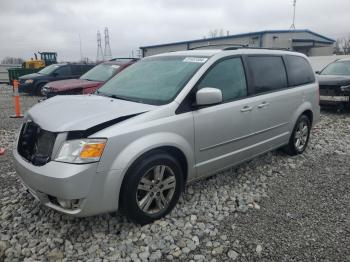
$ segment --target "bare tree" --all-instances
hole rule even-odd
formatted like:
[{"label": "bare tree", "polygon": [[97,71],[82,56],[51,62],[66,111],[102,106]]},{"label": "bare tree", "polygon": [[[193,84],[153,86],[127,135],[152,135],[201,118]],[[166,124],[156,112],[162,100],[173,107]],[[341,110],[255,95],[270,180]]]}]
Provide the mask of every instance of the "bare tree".
[{"label": "bare tree", "polygon": [[25,60],[21,58],[9,57],[5,57],[1,62],[1,64],[7,64],[14,65],[23,64],[21,63],[25,62]]},{"label": "bare tree", "polygon": [[346,37],[338,38],[335,43],[335,54],[340,55],[349,55],[350,53],[350,36],[348,37]]},{"label": "bare tree", "polygon": [[218,29],[213,29],[215,30],[210,30],[208,36],[210,38],[214,38],[218,36]]}]

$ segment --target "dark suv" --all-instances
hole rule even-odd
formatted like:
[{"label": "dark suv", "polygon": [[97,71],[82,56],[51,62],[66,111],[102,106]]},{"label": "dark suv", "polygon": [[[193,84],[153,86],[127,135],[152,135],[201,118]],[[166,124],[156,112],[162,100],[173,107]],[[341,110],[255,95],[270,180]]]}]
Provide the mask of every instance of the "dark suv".
[{"label": "dark suv", "polygon": [[321,72],[317,72],[320,89],[320,99],[321,105],[327,106],[332,105],[336,106],[340,109],[350,105],[350,59],[341,59],[327,65]]},{"label": "dark suv", "polygon": [[53,64],[44,68],[37,73],[30,74],[19,77],[19,92],[32,93],[30,94],[41,95],[41,88],[48,82],[66,79],[70,79],[79,78],[83,74],[96,65],[94,64],[72,63],[60,63],[58,64]]}]

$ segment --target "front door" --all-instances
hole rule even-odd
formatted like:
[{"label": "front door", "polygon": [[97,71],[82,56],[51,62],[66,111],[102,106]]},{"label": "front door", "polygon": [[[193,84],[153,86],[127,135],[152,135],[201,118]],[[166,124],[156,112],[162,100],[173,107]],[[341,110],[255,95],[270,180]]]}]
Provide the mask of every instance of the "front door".
[{"label": "front door", "polygon": [[196,167],[198,176],[206,176],[226,167],[241,161],[249,157],[249,148],[250,144],[249,137],[251,130],[252,111],[251,98],[247,98],[247,87],[245,73],[241,57],[233,57],[220,61],[212,66],[196,86],[197,90],[206,87],[219,88],[222,92],[223,96],[223,100],[222,104],[210,106],[193,111],[194,120],[195,138]]}]

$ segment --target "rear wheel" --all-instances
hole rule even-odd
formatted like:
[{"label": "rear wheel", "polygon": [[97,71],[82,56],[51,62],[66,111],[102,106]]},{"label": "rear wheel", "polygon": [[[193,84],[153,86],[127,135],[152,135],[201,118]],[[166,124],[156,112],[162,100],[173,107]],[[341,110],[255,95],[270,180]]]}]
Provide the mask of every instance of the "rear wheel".
[{"label": "rear wheel", "polygon": [[168,214],[174,207],[178,201],[184,186],[183,173],[180,165],[176,159],[164,152],[157,152],[137,161],[129,170],[123,182],[121,194],[121,208],[129,219],[139,224],[148,224]]},{"label": "rear wheel", "polygon": [[311,123],[309,118],[305,115],[301,115],[296,123],[289,141],[289,144],[283,149],[290,155],[295,155],[300,154],[304,152],[307,146],[309,139],[311,127]]}]

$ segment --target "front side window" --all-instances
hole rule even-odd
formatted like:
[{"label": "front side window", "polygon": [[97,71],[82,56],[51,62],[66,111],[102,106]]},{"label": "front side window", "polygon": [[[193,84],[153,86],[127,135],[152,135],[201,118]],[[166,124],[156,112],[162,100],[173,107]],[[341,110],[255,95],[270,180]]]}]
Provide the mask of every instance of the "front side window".
[{"label": "front side window", "polygon": [[276,56],[252,56],[248,57],[248,61],[253,79],[255,89],[255,93],[257,94],[279,90],[287,87],[287,77],[285,67],[283,62],[282,57]]},{"label": "front side window", "polygon": [[324,68],[320,74],[323,75],[350,75],[350,61],[339,61],[329,64],[325,69]]},{"label": "front side window", "polygon": [[241,58],[231,58],[220,62],[210,69],[208,73],[201,79],[198,85],[198,89],[209,87],[220,89],[222,92],[224,102],[247,96],[247,90],[245,74]]},{"label": "front side window", "polygon": [[315,82],[315,78],[314,73],[310,65],[305,58],[298,56],[290,55],[285,56],[286,60],[285,59],[288,73],[289,85],[291,86],[295,86],[302,85]]},{"label": "front side window", "polygon": [[207,61],[208,57],[159,56],[161,57],[154,57],[146,58],[128,67],[103,85],[97,92],[99,94],[122,99],[143,103],[158,105],[166,104],[173,100],[191,78],[203,64]]}]

